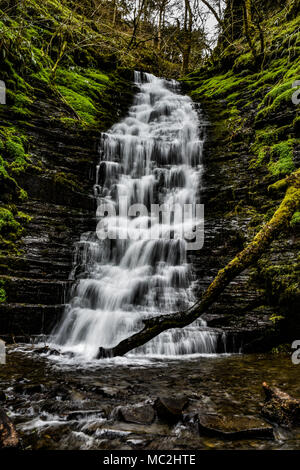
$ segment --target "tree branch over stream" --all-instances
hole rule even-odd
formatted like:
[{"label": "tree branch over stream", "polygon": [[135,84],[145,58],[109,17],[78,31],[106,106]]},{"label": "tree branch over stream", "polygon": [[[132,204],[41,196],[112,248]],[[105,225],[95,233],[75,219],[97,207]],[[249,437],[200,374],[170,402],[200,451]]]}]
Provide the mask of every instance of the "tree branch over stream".
[{"label": "tree branch over stream", "polygon": [[280,182],[280,188],[287,187],[286,194],[279,207],[269,222],[265,224],[252,241],[232,260],[222,269],[218,273],[214,280],[196,303],[192,307],[185,311],[171,314],[158,316],[143,320],[143,329],[130,337],[122,341],[114,347],[109,349],[99,348],[98,358],[121,356],[138,347],[143,345],[161,333],[169,329],[176,328],[182,328],[190,324],[200,317],[218,299],[220,295],[235,277],[241,273],[247,268],[255,263],[262,255],[271,243],[289,224],[295,212],[298,208],[300,204],[300,170],[297,170],[285,179]]}]

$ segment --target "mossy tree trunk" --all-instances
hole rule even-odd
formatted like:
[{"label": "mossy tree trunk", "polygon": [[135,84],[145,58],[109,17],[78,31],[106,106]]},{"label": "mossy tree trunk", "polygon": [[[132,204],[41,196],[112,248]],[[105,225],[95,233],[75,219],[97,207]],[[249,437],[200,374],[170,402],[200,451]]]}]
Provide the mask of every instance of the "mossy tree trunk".
[{"label": "mossy tree trunk", "polygon": [[218,273],[214,280],[196,304],[186,311],[167,315],[163,315],[143,320],[144,326],[142,330],[110,349],[99,348],[98,358],[120,356],[146,343],[164,331],[173,328],[182,328],[192,323],[204,313],[218,299],[220,295],[235,277],[257,261],[265,251],[273,240],[288,226],[295,212],[298,208],[300,204],[300,169],[288,176],[284,182],[287,187],[286,194],[280,206],[272,218],[258,233],[250,244],[222,269]]}]

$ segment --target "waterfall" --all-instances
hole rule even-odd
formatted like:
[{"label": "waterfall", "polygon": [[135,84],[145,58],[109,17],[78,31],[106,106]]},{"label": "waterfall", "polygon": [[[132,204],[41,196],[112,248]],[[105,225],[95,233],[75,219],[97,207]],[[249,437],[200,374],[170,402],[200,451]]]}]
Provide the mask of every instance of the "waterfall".
[{"label": "waterfall", "polygon": [[[194,289],[195,278],[192,267],[187,261],[187,242],[183,235],[184,225],[193,219],[183,220],[179,211],[175,210],[167,221],[149,211],[153,204],[164,204],[182,209],[184,205],[199,202],[199,188],[201,183],[203,143],[205,136],[204,122],[199,116],[191,99],[181,94],[177,81],[161,79],[150,74],[135,72],[135,83],[137,90],[134,101],[126,117],[101,136],[100,149],[100,161],[97,167],[94,194],[97,200],[97,230],[92,233],[84,233],[76,246],[74,266],[71,276],[75,280],[71,294],[71,298],[61,322],[54,331],[53,342],[64,351],[70,351],[86,359],[95,358],[99,347],[112,347],[141,328],[143,318],[170,313],[190,307],[195,302]],[[160,355],[173,356],[198,353],[211,353],[216,351],[217,334],[207,329],[203,321],[199,320],[186,328],[166,331],[132,353],[139,355]],[[131,216],[127,210],[134,204],[142,209]],[[104,233],[115,233],[115,237],[104,237]]]}]

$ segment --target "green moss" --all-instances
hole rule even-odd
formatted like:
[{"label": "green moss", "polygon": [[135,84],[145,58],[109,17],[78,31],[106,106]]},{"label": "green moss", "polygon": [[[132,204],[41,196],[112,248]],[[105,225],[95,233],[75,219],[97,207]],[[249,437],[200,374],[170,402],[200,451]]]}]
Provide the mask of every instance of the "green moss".
[{"label": "green moss", "polygon": [[30,160],[29,156],[25,152],[23,143],[26,139],[20,137],[14,134],[15,130],[11,128],[7,132],[7,139],[5,145],[6,156],[9,163],[6,167],[14,174],[19,174],[20,172],[24,172],[28,165]]},{"label": "green moss", "polygon": [[9,209],[0,206],[0,241],[9,240],[15,240],[21,236],[23,230],[20,223],[16,221],[16,220],[13,214]]},{"label": "green moss", "polygon": [[275,70],[265,71],[260,74],[260,78],[256,81],[250,86],[250,89],[257,89],[262,87],[263,85],[268,84],[272,84],[276,83],[276,81],[284,75],[284,69],[280,68]]},{"label": "green moss", "polygon": [[287,141],[278,143],[271,147],[271,159],[269,165],[268,163],[268,168],[271,174],[275,176],[285,175],[289,174],[294,170],[293,153],[293,140],[289,140]]},{"label": "green moss", "polygon": [[1,155],[0,158],[0,177],[2,180],[7,179],[11,179],[8,173],[6,168],[6,164]]},{"label": "green moss", "polygon": [[2,303],[6,302],[7,299],[5,290],[4,286],[5,288],[5,282],[4,280],[0,280],[0,303]]},{"label": "green moss", "polygon": [[72,128],[78,124],[78,120],[72,118],[66,117],[60,117],[60,122],[66,126],[68,128]]},{"label": "green moss", "polygon": [[[110,83],[110,79],[109,76],[93,69],[84,69],[78,67],[70,69],[58,69],[55,80],[57,88],[68,104],[87,125],[95,125],[101,114],[101,107],[98,102],[102,102],[104,93]],[[70,121],[65,121],[66,125],[71,124]],[[63,116],[62,119],[70,119],[69,117]]]},{"label": "green moss", "polygon": [[295,212],[292,218],[290,225],[293,227],[300,224],[300,212],[298,211],[296,212]]},{"label": "green moss", "polygon": [[77,181],[70,179],[70,177],[63,172],[59,172],[55,174],[54,179],[55,183],[61,187],[64,188],[68,188],[72,190],[73,191],[78,191],[81,189],[81,185],[79,181]]},{"label": "green moss", "polygon": [[258,155],[256,159],[253,159],[250,166],[253,168],[261,166],[266,160],[269,152],[269,147],[264,146],[264,147],[259,148],[258,153]]},{"label": "green moss", "polygon": [[87,96],[93,97],[97,99],[102,91],[109,82],[109,77],[102,73],[93,70],[87,69],[76,68],[75,70],[71,69],[58,69],[56,76],[56,82],[59,86],[63,86],[68,88],[80,94],[83,94]]},{"label": "green moss", "polygon": [[295,92],[295,89],[290,87],[286,89],[285,85],[277,88],[274,92],[273,96],[270,95],[271,101],[273,100],[272,104],[264,108],[259,111],[256,117],[256,122],[263,120],[265,120],[273,114],[281,109],[286,106],[293,107],[292,97]]},{"label": "green moss", "polygon": [[266,95],[263,101],[265,103],[270,103],[280,96],[285,92],[288,90],[290,91],[292,88],[292,87],[294,80],[290,80],[290,81],[280,84],[276,86],[268,93]]},{"label": "green moss", "polygon": [[238,92],[242,94],[241,85],[246,86],[248,82],[249,78],[251,79],[252,77],[240,77],[231,72],[226,73],[228,74],[217,75],[209,79],[202,81],[200,86],[195,90],[192,93],[193,96],[197,96],[205,95],[206,98],[211,98],[220,99],[233,94],[231,93]]},{"label": "green moss", "polygon": [[251,68],[254,64],[253,56],[251,52],[248,52],[248,53],[240,55],[235,61],[233,66],[233,70],[238,71],[239,71],[246,68]]},{"label": "green moss", "polygon": [[24,223],[29,223],[32,219],[32,217],[25,213],[21,211],[18,211],[17,216],[17,218],[21,220]]},{"label": "green moss", "polygon": [[28,199],[28,194],[24,189],[20,188],[19,189],[19,199],[23,201]]},{"label": "green moss", "polygon": [[[299,297],[299,259],[292,262],[277,264],[270,264],[266,259],[262,259],[258,264],[260,284],[263,279],[269,298],[274,299],[279,306],[285,307],[286,303],[297,305]],[[281,314],[277,314],[274,319],[276,321]]]},{"label": "green moss", "polygon": [[271,192],[275,192],[275,193],[283,190],[286,189],[287,183],[287,179],[285,178],[280,180],[279,179],[276,183],[272,183],[274,184],[268,186],[268,191]]},{"label": "green moss", "polygon": [[[292,233],[292,228],[299,224],[299,183],[288,190],[280,208],[276,211],[278,200],[289,185],[292,178],[299,179],[299,172],[289,176],[296,166],[299,149],[297,138],[300,131],[299,108],[292,103],[292,96],[295,91],[292,85],[300,76],[299,48],[300,40],[299,17],[291,22],[285,19],[286,9],[282,8],[282,11],[264,19],[262,23],[265,39],[265,56],[261,69],[255,70],[250,55],[250,50],[244,37],[234,41],[231,47],[234,52],[218,46],[218,55],[226,57],[226,63],[216,55],[212,58],[210,67],[200,69],[189,75],[185,81],[194,99],[199,100],[208,114],[212,129],[211,133],[213,145],[212,158],[217,169],[224,168],[228,179],[233,187],[233,196],[228,196],[224,204],[216,197],[222,210],[227,212],[229,218],[240,216],[249,221],[245,235],[248,239],[263,226],[267,229],[272,224],[277,225],[282,232],[280,242],[274,244],[274,253],[271,259],[272,245],[267,246],[264,255],[264,264],[259,264],[259,288],[263,290],[267,304],[276,308],[276,314],[272,319],[275,323],[284,316],[298,315],[300,294],[299,287],[299,259],[296,254],[297,240],[293,232],[294,239],[293,246],[288,245],[287,232]],[[239,170],[240,161],[245,170],[249,161],[252,168],[245,189],[245,194],[240,197],[237,207],[234,198],[234,190],[240,187],[240,178],[236,174]],[[262,231],[252,245],[254,249],[264,241]],[[240,159],[229,158],[233,149],[239,151]],[[281,242],[286,249],[279,257]],[[239,257],[231,262],[237,266]],[[234,127],[238,128],[238,136],[234,131]],[[287,221],[281,225],[280,220]]]},{"label": "green moss", "polygon": [[290,134],[291,130],[290,124],[286,126],[278,127],[265,127],[261,130],[256,131],[256,139],[255,144],[259,146],[263,145],[270,146],[278,142]]},{"label": "green moss", "polygon": [[280,315],[273,314],[269,319],[275,324],[276,324],[281,321],[284,320],[284,317]]},{"label": "green moss", "polygon": [[13,98],[14,103],[11,109],[14,113],[20,116],[30,116],[30,112],[28,108],[33,102],[33,100],[23,93],[16,93]]},{"label": "green moss", "polygon": [[8,153],[9,157],[10,157],[15,160],[23,160],[25,156],[25,151],[23,146],[22,143],[19,142],[15,140],[9,139],[6,143],[6,149]]},{"label": "green moss", "polygon": [[[110,127],[117,117],[112,103],[124,103],[127,96],[130,103],[132,93],[124,72],[119,74],[117,68],[122,62],[116,49],[115,36],[111,41],[110,35],[102,31],[107,27],[90,16],[90,7],[85,4],[75,7],[62,0],[46,0],[42,2],[27,0],[4,10],[0,7],[1,67],[1,79],[6,80],[8,108],[0,107],[1,120],[0,129],[0,156],[1,218],[0,241],[1,247],[5,252],[14,251],[28,221],[28,216],[18,211],[14,205],[27,199],[27,193],[22,187],[22,181],[27,179],[26,173],[48,172],[44,161],[39,161],[38,153],[30,154],[30,140],[26,138],[29,127],[34,127],[30,118],[38,112],[32,103],[42,105],[42,116],[49,105],[53,110],[53,103],[56,107],[49,126],[62,125],[72,127],[75,135],[82,126],[97,126],[99,131]],[[55,183],[61,188],[76,191],[81,189],[80,182],[61,171],[55,178]],[[65,53],[60,57],[62,44],[66,44]],[[138,62],[133,58],[134,69]],[[127,54],[124,63],[125,68],[128,55]]]},{"label": "green moss", "polygon": [[289,344],[282,344],[276,347],[272,348],[271,353],[271,354],[275,355],[284,354],[290,354],[291,352],[291,345]]},{"label": "green moss", "polygon": [[71,89],[64,86],[58,86],[59,91],[63,96],[68,104],[73,108],[83,121],[90,125],[96,125],[96,119],[97,111],[94,105],[90,99],[76,92]]}]

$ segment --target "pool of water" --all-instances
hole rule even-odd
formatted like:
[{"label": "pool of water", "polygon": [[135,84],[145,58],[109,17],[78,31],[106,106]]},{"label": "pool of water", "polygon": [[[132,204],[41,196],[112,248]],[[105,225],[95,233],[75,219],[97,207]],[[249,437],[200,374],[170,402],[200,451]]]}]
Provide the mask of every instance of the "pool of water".
[{"label": "pool of water", "polygon": [[37,353],[35,349],[27,345],[8,347],[7,364],[0,366],[0,386],[7,396],[2,404],[16,425],[21,438],[24,449],[231,449],[300,449],[300,429],[287,430],[274,426],[274,439],[246,439],[233,441],[199,435],[197,430],[184,421],[171,425],[156,420],[151,424],[139,424],[127,423],[119,419],[118,410],[120,406],[151,403],[159,396],[187,396],[190,402],[184,413],[191,415],[196,412],[217,413],[226,416],[260,416],[260,409],[263,402],[262,381],[277,386],[296,397],[300,397],[299,366],[293,365],[289,356],[281,355],[241,355],[199,356],[172,360],[133,358],[89,363],[85,366],[61,361],[57,358]]}]

